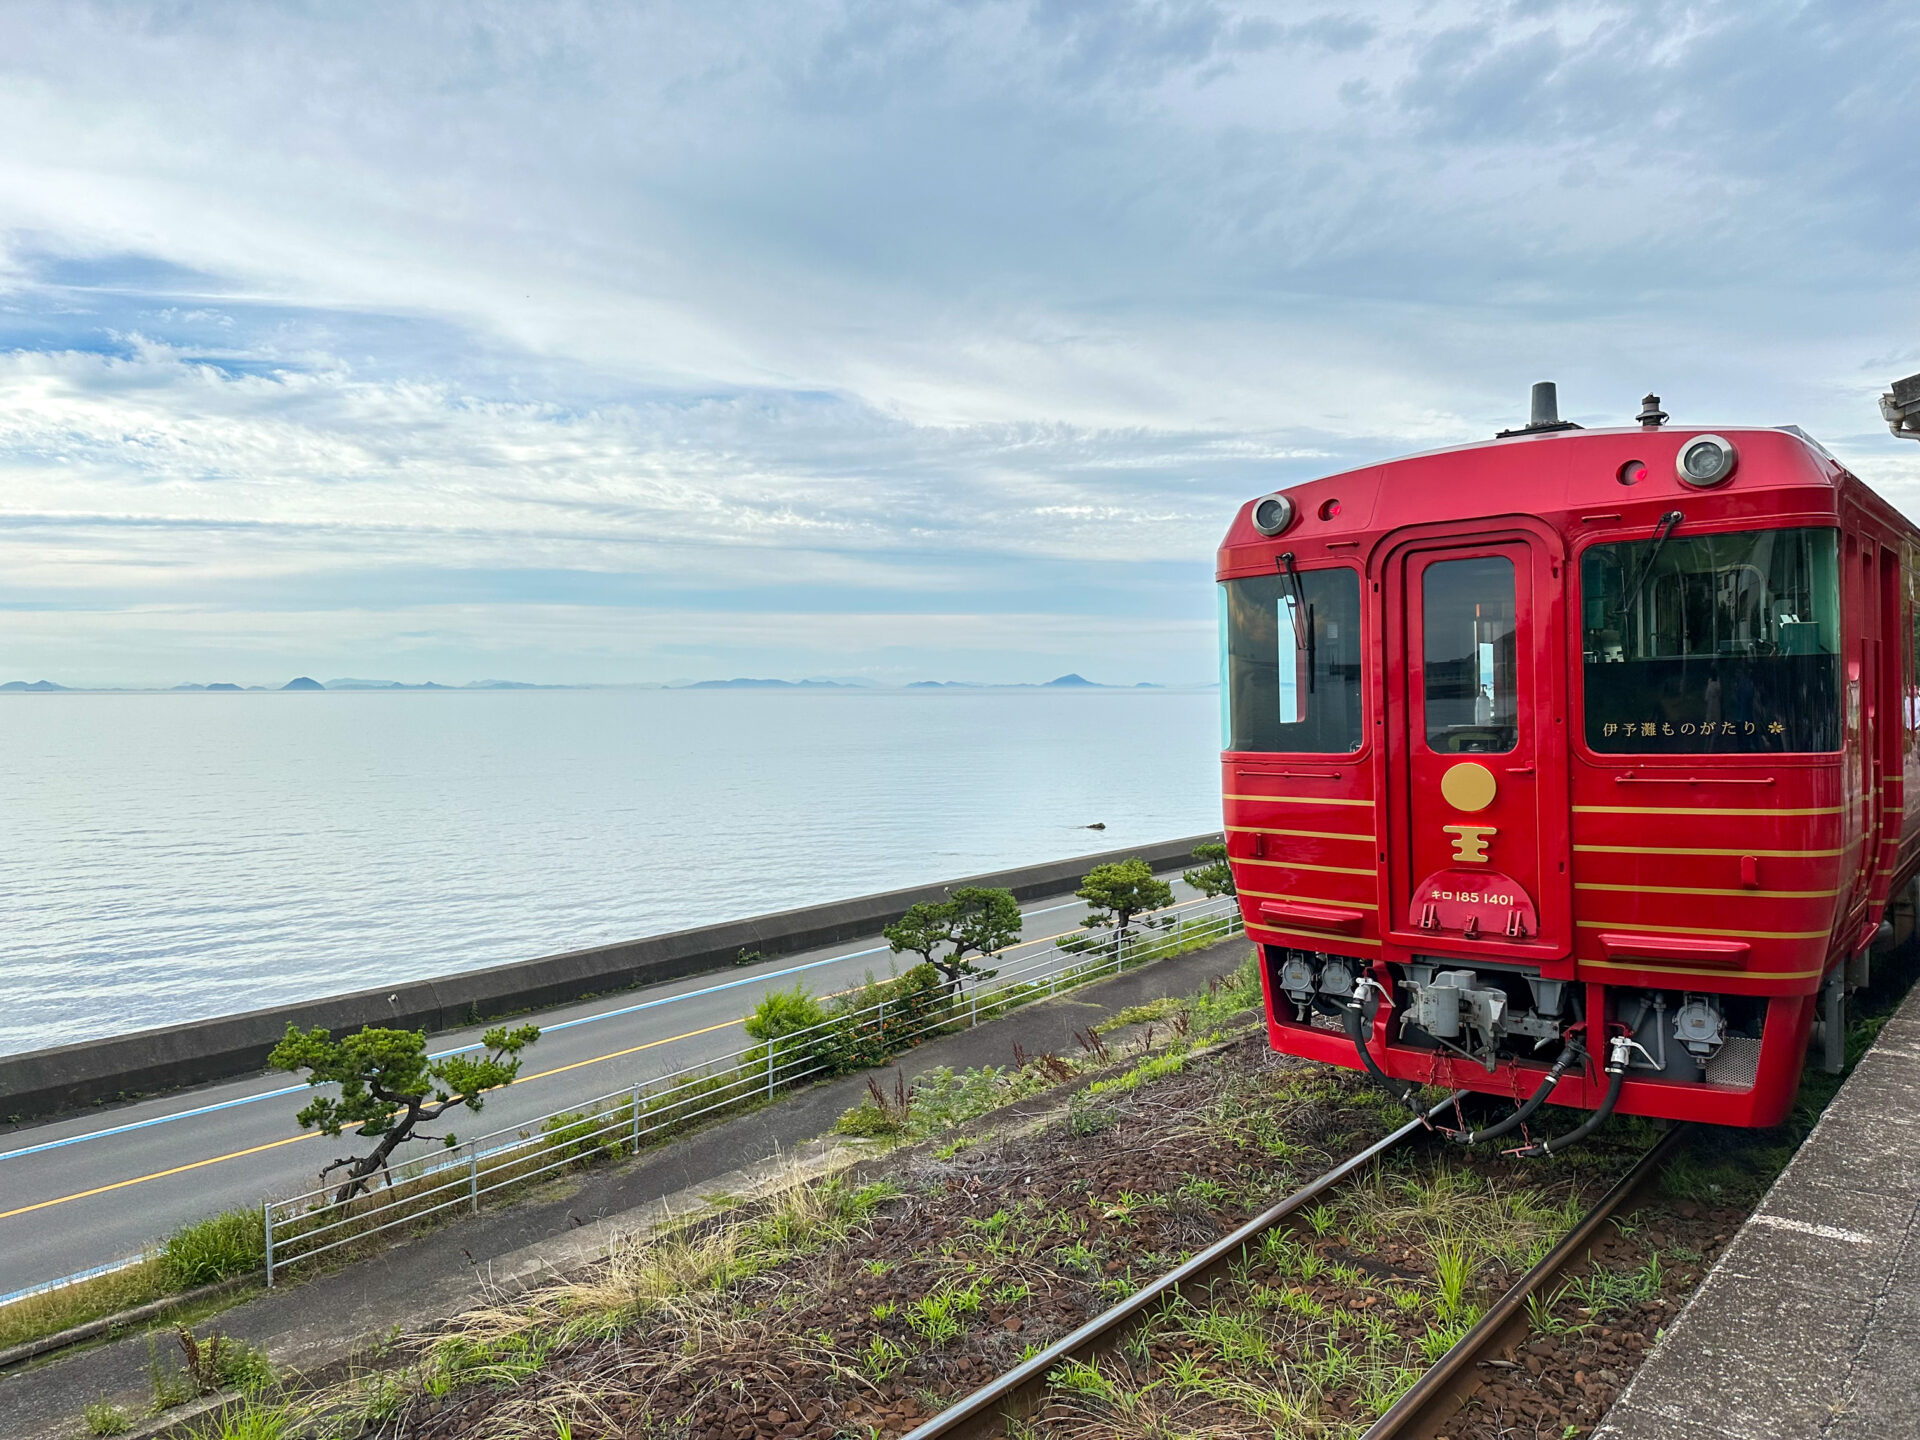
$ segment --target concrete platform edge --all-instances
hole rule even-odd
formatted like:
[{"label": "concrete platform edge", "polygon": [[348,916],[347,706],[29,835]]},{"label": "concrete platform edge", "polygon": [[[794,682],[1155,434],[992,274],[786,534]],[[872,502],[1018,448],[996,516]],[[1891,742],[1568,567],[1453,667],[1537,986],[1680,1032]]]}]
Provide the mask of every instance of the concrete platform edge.
[{"label": "concrete platform edge", "polygon": [[1920,988],[1905,1001],[1599,1426],[1592,1440],[1673,1440],[1677,1436],[1736,1436],[1746,1440],[1909,1440],[1920,1433]]}]

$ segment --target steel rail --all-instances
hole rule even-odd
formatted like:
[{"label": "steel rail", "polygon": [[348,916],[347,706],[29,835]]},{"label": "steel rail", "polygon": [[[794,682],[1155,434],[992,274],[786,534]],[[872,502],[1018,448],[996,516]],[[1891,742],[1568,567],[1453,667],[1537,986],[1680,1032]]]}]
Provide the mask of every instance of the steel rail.
[{"label": "steel rail", "polygon": [[1008,1418],[1022,1418],[1036,1408],[1055,1366],[1116,1343],[1117,1336],[1155,1304],[1203,1287],[1263,1236],[1331,1188],[1383,1154],[1431,1131],[1430,1122],[1447,1112],[1465,1092],[1456,1092],[1386,1137],[1333,1167],[1161,1278],[1088,1321],[1029,1360],[972,1393],[903,1436],[901,1440],[968,1440],[1001,1434]]},{"label": "steel rail", "polygon": [[1361,1440],[1399,1440],[1403,1437],[1430,1437],[1440,1432],[1436,1428],[1451,1420],[1481,1384],[1480,1363],[1514,1347],[1529,1328],[1528,1301],[1570,1266],[1589,1257],[1605,1225],[1624,1209],[1662,1169],[1689,1132],[1680,1125],[1651,1147],[1566,1236],[1538,1263],[1508,1289],[1489,1311],[1364,1433]]}]

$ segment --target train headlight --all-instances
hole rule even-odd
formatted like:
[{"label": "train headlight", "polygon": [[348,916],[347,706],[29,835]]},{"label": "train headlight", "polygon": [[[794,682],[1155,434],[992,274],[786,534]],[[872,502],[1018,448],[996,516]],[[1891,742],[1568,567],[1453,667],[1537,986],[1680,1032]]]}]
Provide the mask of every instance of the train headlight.
[{"label": "train headlight", "polygon": [[1293,503],[1287,496],[1276,493],[1264,497],[1254,504],[1251,515],[1253,526],[1262,534],[1269,537],[1276,536],[1286,530],[1293,520],[1295,512]]},{"label": "train headlight", "polygon": [[1676,463],[1678,478],[1690,486],[1705,488],[1720,484],[1731,476],[1737,463],[1737,453],[1731,442],[1717,435],[1701,435],[1689,441],[1680,449]]}]

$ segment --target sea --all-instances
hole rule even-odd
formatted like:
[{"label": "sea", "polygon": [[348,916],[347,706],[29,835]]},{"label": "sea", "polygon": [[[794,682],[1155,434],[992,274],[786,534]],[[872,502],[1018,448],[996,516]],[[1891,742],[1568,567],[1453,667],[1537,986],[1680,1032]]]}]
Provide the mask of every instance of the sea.
[{"label": "sea", "polygon": [[674,689],[12,694],[0,700],[0,1053],[10,1053],[558,952],[898,887],[1206,832],[1219,827],[1217,696],[1210,690]]}]

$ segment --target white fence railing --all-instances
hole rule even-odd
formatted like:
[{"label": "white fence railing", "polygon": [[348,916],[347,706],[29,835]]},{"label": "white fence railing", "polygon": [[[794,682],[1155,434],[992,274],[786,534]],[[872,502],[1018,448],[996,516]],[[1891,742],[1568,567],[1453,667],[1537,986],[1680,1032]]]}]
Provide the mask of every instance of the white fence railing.
[{"label": "white fence railing", "polygon": [[835,1014],[824,1022],[464,1142],[404,1159],[383,1171],[374,1190],[342,1201],[339,1183],[263,1204],[267,1284],[288,1267],[460,1208],[477,1212],[484,1197],[600,1158],[635,1153],[650,1140],[731,1107],[752,1103],[807,1080],[871,1068],[935,1033],[966,1028],[1024,1003],[1204,941],[1228,937],[1242,929],[1238,903],[1231,897],[1184,902],[1160,913],[1158,928],[1135,929],[1122,938],[1091,931],[1054,939],[1032,953],[1014,958],[1030,941],[985,959],[996,971],[949,991],[944,987],[910,991],[894,984],[892,998]]}]

